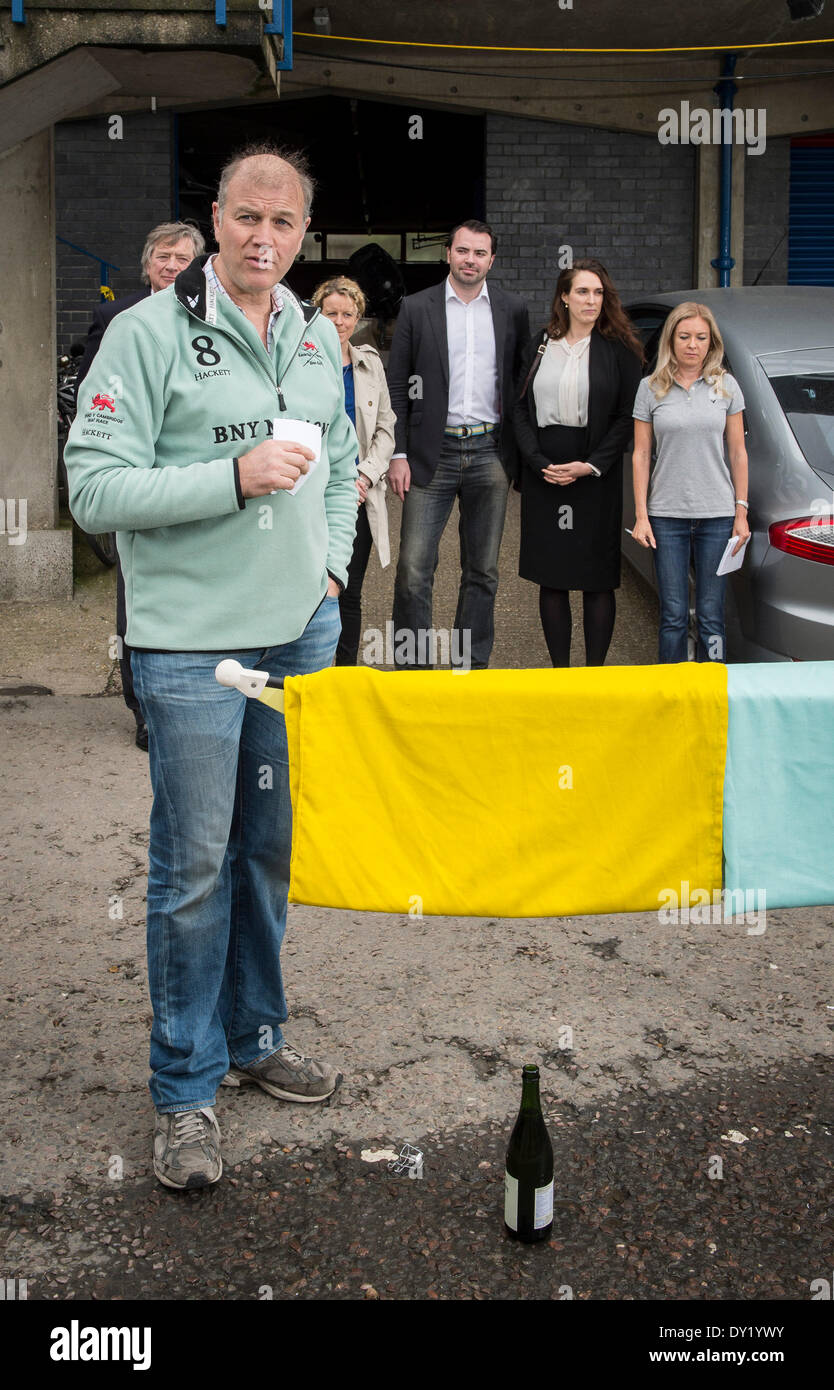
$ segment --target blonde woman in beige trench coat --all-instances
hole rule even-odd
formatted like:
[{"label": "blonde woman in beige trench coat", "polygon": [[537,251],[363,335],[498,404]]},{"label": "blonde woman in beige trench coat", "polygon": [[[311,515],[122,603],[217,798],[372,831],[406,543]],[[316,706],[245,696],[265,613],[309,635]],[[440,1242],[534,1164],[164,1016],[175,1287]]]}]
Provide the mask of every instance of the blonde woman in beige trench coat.
[{"label": "blonde woman in beige trench coat", "polygon": [[392,409],[383,366],[379,353],[370,345],[351,346],[350,338],[365,310],[365,299],[358,283],[345,277],[336,277],[318,286],[311,300],[334,323],[340,340],[346,393],[346,407],[355,425],[359,447],[357,482],[359,509],[353,554],[348,570],[348,585],[339,597],[342,631],[335,659],[335,665],[356,665],[361,629],[361,591],[372,545],[376,547],[383,569],[391,562],[385,490],[385,480],[394,446],[395,415]]}]

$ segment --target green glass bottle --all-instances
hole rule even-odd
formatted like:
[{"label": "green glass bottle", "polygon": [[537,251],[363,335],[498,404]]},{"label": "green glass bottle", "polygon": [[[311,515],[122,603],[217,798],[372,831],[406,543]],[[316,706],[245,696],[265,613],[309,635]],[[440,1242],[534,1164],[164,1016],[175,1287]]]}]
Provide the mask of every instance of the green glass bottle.
[{"label": "green glass bottle", "polygon": [[532,1243],[547,1239],[551,1232],[553,1219],[553,1150],[541,1109],[539,1090],[539,1068],[528,1063],[522,1069],[522,1094],[520,1110],[508,1146],[505,1170],[505,1225],[510,1234],[522,1241]]}]

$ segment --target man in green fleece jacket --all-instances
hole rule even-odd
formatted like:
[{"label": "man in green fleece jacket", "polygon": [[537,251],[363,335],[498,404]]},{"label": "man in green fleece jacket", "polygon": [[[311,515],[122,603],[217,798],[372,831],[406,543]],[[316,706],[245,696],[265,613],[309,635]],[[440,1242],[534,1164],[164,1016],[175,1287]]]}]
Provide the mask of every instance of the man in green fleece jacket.
[{"label": "man in green fleece jacket", "polygon": [[[338,593],[345,583],[356,523],[355,434],[345,412],[339,341],[333,326],[279,283],[298,253],[309,219],[313,183],[302,158],[262,147],[233,158],[223,171],[213,214],[219,254],[195,259],[173,285],[120,314],[109,327],[83,388],[66,452],[72,512],[85,530],[115,530],[125,577],[127,629],[136,692],[148,726],[152,792],[147,905],[149,985],[153,1007],[150,1090],[156,1111],[153,1170],[169,1188],[201,1187],[221,1177],[220,1135],[214,1111],[217,1084],[256,1084],[273,1096],[304,1102],[323,1101],[342,1082],[339,1072],[296,1051],[281,1035],[287,1012],[279,955],[285,927],[291,832],[286,735],[281,715],[215,682],[214,667],[223,656],[277,677],[329,667],[339,635]],[[289,437],[273,440],[273,421],[315,423],[321,430],[320,455]]]}]

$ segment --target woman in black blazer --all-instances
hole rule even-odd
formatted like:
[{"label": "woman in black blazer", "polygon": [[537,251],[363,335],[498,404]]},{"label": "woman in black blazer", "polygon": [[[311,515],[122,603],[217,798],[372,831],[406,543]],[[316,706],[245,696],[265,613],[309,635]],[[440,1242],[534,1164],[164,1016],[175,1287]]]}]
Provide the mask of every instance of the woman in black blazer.
[{"label": "woman in black blazer", "polygon": [[622,456],[631,434],[633,402],[641,379],[642,349],[606,269],[596,259],[580,259],[558,278],[550,324],[530,341],[523,369],[523,391],[513,413],[514,430],[522,463],[520,576],[540,585],[540,616],[553,666],[569,666],[571,634],[570,589],[582,590],[586,664],[603,665],[610,644],[616,612],[614,590],[619,587],[622,513]]}]

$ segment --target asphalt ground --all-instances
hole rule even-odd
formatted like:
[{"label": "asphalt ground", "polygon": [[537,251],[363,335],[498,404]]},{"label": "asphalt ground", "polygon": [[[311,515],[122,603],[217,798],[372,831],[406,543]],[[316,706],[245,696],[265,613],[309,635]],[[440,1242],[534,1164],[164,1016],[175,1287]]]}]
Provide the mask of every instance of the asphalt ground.
[{"label": "asphalt ground", "polygon": [[[743,922],[665,925],[652,913],[546,920],[413,919],[292,906],[283,958],[292,1015],[286,1031],[295,1045],[339,1063],[346,1082],[325,1106],[289,1106],[258,1092],[220,1090],[217,1111],[224,1142],[224,1180],[208,1191],[180,1195],[160,1188],[150,1169],[151,1108],[146,1087],[149,1007],[144,954],[144,891],[150,794],[145,755],[135,748],[109,650],[114,580],[79,553],[79,585],[71,603],[4,606],[0,714],[7,779],[2,808],[4,1064],[0,1076],[1,1276],[25,1282],[29,1304],[69,1301],[92,1322],[88,1302],[137,1300],[165,1325],[161,1302],[527,1302],[606,1305],[600,1330],[631,1304],[629,1327],[639,1327],[636,1304],[675,1303],[666,1320],[785,1324],[789,1307],[810,1317],[834,1282],[831,1071],[833,907],[769,911],[764,934],[749,934]],[[524,1248],[505,1235],[502,1218],[503,1157],[519,1099],[519,1067],[532,1059],[541,1065],[543,1104],[556,1155],[556,1218],[549,1242]],[[494,665],[547,665],[533,588],[516,578],[517,499],[512,497],[504,544]],[[656,607],[652,594],[626,570],[610,662],[646,663],[655,659]],[[438,572],[436,626],[450,625],[456,594],[456,539],[450,522]],[[393,568],[383,573],[372,558],[364,623],[382,628],[389,617]],[[387,1156],[409,1142],[424,1153],[422,1180],[389,1173]],[[594,1348],[615,1369],[628,1350],[646,1361],[644,1343],[631,1339]],[[784,1364],[796,1370],[814,1332],[801,1332]]]},{"label": "asphalt ground", "polygon": [[[167,1192],[148,1174],[105,1187],[74,1180],[63,1191],[4,1198],[11,1252],[40,1250],[44,1271],[32,1282],[43,1299],[316,1299],[775,1300],[808,1299],[811,1281],[825,1274],[832,1243],[830,1074],[822,1057],[812,1062],[727,1071],[709,1083],[693,1082],[672,1092],[657,1092],[649,1082],[629,1087],[606,1102],[582,1107],[546,1091],[544,1101],[555,1154],[555,1216],[552,1237],[543,1246],[521,1246],[502,1229],[506,1121],[449,1126],[417,1136],[424,1156],[422,1181],[390,1173],[387,1161],[363,1161],[360,1142],[268,1144],[211,1189],[182,1194]],[[491,1064],[510,1068],[512,1059],[495,1052]],[[339,1130],[338,1101],[329,1122]]]}]

